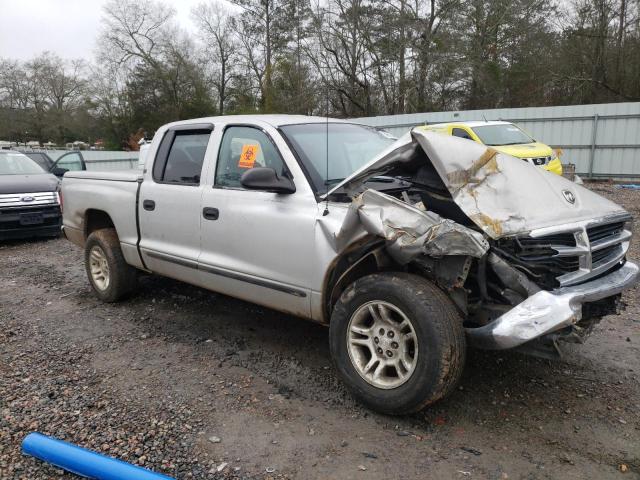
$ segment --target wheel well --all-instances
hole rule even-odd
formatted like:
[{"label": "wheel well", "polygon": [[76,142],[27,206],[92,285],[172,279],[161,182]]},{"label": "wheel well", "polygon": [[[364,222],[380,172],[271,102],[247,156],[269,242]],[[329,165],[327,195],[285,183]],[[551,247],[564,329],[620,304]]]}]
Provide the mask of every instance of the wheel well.
[{"label": "wheel well", "polygon": [[350,246],[338,257],[334,261],[326,276],[325,287],[323,291],[323,314],[325,323],[329,323],[332,311],[335,304],[344,290],[355,281],[367,275],[383,271],[404,271],[386,252],[383,242],[376,240]]},{"label": "wheel well", "polygon": [[90,209],[85,212],[85,239],[94,231],[99,229],[108,228],[115,228],[114,224],[110,217],[106,212],[100,210]]}]

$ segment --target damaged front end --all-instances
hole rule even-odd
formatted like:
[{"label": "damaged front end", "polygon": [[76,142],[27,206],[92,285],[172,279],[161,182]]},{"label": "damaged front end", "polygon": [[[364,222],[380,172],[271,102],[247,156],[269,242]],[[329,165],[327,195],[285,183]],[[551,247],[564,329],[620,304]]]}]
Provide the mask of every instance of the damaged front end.
[{"label": "damaged front end", "polygon": [[[446,291],[464,316],[469,344],[480,348],[495,349],[519,348],[547,356],[557,351],[557,340],[580,341],[598,319],[617,310],[620,293],[638,279],[638,266],[625,260],[630,240],[629,214],[619,206],[580,186],[477,143],[431,132],[414,130],[329,192],[328,196],[343,195],[351,199],[350,208],[334,241],[338,250],[349,244],[363,229],[368,235],[384,240],[386,252],[396,265],[429,278]],[[380,191],[369,187],[382,175],[402,179],[404,188]]]}]

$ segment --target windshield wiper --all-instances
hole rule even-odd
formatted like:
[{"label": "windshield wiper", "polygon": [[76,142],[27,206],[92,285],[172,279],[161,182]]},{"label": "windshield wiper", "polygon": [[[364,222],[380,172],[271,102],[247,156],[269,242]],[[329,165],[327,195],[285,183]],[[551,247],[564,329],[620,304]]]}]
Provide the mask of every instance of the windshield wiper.
[{"label": "windshield wiper", "polygon": [[[395,177],[385,176],[375,176],[366,180],[365,183],[368,182],[391,183],[397,180]],[[341,182],[346,179],[342,178],[338,178],[334,179],[330,179],[325,181],[325,185],[329,185]]]},{"label": "windshield wiper", "polygon": [[[375,176],[366,180],[365,183],[371,182],[384,183],[393,183],[399,180],[395,177],[387,176]],[[346,179],[342,178],[338,178],[334,179],[330,179],[325,181],[325,185],[330,185],[341,182]]]},{"label": "windshield wiper", "polygon": [[394,177],[386,176],[375,176],[370,178],[365,182],[371,182],[388,183],[392,183],[398,180]]}]

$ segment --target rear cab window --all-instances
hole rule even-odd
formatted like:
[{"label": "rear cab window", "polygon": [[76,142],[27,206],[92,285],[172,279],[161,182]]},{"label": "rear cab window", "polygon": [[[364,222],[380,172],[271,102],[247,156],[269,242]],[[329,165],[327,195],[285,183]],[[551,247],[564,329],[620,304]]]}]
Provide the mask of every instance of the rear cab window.
[{"label": "rear cab window", "polygon": [[162,140],[157,153],[153,168],[153,179],[158,183],[195,186],[200,185],[203,165],[207,148],[213,127],[209,126],[202,128],[196,128],[173,130],[168,130]]}]

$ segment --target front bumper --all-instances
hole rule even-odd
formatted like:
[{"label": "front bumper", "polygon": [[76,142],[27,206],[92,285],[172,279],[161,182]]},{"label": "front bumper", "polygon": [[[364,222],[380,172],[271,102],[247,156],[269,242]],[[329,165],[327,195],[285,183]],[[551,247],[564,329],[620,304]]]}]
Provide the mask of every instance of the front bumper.
[{"label": "front bumper", "polygon": [[[59,236],[62,223],[62,217],[59,205],[45,205],[41,206],[4,209],[0,209],[0,241],[44,236],[48,237]],[[21,216],[24,214],[36,214],[41,216],[41,222],[34,224],[21,224]]]},{"label": "front bumper", "polygon": [[635,263],[626,262],[622,267],[604,276],[582,284],[550,291],[539,291],[492,322],[482,327],[466,329],[467,338],[470,345],[477,348],[496,350],[513,348],[547,334],[576,323],[580,320],[584,303],[592,302],[615,295],[637,282],[640,269]]}]

